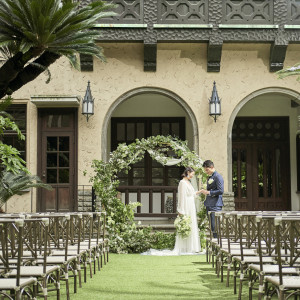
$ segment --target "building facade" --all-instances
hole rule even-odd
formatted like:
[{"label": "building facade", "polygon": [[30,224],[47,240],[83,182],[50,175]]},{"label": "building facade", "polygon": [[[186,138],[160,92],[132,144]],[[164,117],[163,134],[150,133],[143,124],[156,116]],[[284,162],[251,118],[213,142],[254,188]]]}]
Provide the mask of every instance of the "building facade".
[{"label": "building facade", "polygon": [[[300,2],[293,0],[259,1],[253,0],[168,1],[164,0],[116,0],[118,16],[108,20],[100,20],[97,28],[103,34],[99,43],[103,48],[108,62],[104,63],[86,56],[81,57],[81,72],[72,69],[66,59],[62,58],[50,67],[53,79],[46,85],[43,75],[13,94],[14,102],[26,115],[26,159],[28,168],[54,187],[53,191],[29,191],[10,200],[6,206],[6,211],[66,211],[78,209],[81,187],[90,185],[88,176],[84,176],[83,172],[92,173],[91,164],[93,159],[108,159],[109,153],[121,142],[130,142],[138,138],[161,134],[171,134],[187,140],[189,147],[203,159],[213,159],[217,170],[224,176],[226,192],[234,192],[236,210],[300,210],[300,141],[300,94],[299,83],[293,76],[280,81],[274,72],[288,66],[292,66],[299,62],[300,18]],[[120,174],[121,186],[175,187],[180,176],[179,168],[163,168],[146,156],[140,164],[134,166],[128,175]],[[139,213],[162,215],[160,200],[165,202],[172,192],[166,192],[164,200],[153,198],[153,207],[149,207],[148,192],[140,198],[131,192],[132,200],[140,200],[143,205]],[[214,80],[221,100],[222,115],[215,122],[209,115],[208,101],[211,96]],[[82,100],[89,80],[94,100],[94,115],[88,120],[81,114]]]}]

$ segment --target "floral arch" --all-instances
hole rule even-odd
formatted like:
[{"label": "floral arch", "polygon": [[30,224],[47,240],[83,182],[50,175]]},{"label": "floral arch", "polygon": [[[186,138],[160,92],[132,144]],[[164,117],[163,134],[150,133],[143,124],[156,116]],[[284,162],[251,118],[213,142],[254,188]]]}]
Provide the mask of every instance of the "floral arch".
[{"label": "floral arch", "polygon": [[[176,165],[185,167],[189,166],[193,168],[198,176],[204,183],[206,180],[206,175],[203,171],[202,166],[202,161],[196,153],[188,148],[186,141],[179,140],[178,138],[169,136],[151,136],[150,138],[137,140],[129,145],[124,144],[120,144],[115,151],[111,152],[108,162],[101,160],[94,160],[92,164],[94,173],[90,180],[93,184],[97,196],[101,201],[101,208],[96,208],[107,211],[107,227],[110,234],[110,246],[113,251],[118,252],[137,252],[144,251],[147,245],[141,246],[142,240],[136,236],[145,234],[145,229],[138,229],[134,222],[134,209],[141,204],[137,203],[124,204],[117,196],[117,188],[119,184],[117,174],[122,170],[128,171],[131,165],[141,160],[147,151],[153,159],[164,165]],[[130,241],[139,240],[140,244],[136,244],[134,249],[129,249],[125,239],[133,235]]]}]

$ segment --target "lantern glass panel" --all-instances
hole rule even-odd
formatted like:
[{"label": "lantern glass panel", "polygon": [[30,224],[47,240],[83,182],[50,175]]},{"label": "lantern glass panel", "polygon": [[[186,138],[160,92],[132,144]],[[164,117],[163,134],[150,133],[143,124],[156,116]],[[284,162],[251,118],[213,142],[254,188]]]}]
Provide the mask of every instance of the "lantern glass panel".
[{"label": "lantern glass panel", "polygon": [[213,115],[217,112],[216,111],[215,103],[210,103],[210,114]]},{"label": "lantern glass panel", "polygon": [[93,114],[93,102],[88,102],[87,109],[87,113],[89,114]]},{"label": "lantern glass panel", "polygon": [[222,114],[221,113],[221,107],[220,103],[216,103],[215,109],[215,113],[218,115]]},{"label": "lantern glass panel", "polygon": [[86,114],[88,110],[88,103],[85,101],[83,101],[82,112],[84,114]]}]

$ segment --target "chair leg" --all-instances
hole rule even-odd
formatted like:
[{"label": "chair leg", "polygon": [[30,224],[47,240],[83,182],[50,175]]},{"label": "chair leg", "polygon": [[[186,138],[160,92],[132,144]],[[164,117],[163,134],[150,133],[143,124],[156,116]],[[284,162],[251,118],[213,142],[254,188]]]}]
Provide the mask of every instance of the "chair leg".
[{"label": "chair leg", "polygon": [[104,260],[104,264],[105,266],[107,262],[106,257],[106,250],[104,246],[104,251],[103,256]]},{"label": "chair leg", "polygon": [[265,299],[268,299],[268,282],[264,282],[264,291]]},{"label": "chair leg", "polygon": [[216,272],[218,279],[220,276],[222,265],[222,253],[220,252],[219,251],[216,257]]},{"label": "chair leg", "polygon": [[84,273],[84,283],[88,282],[87,281],[87,255],[85,254],[83,258]]},{"label": "chair leg", "polygon": [[208,240],[206,240],[206,262],[208,263],[209,262],[208,255],[209,248],[208,247]]},{"label": "chair leg", "polygon": [[279,292],[279,300],[284,300],[285,296],[284,298],[284,291],[280,289]]},{"label": "chair leg", "polygon": [[244,267],[242,263],[241,262],[240,269],[240,276],[239,289],[238,300],[241,300],[242,294],[242,289],[244,278]]},{"label": "chair leg", "polygon": [[93,262],[94,270],[94,274],[96,274],[96,263],[97,257],[96,254],[97,256],[96,252],[97,254],[96,249],[94,249],[93,252]]},{"label": "chair leg", "polygon": [[226,287],[229,287],[230,274],[232,259],[231,261],[231,257],[232,256],[228,255],[228,260],[227,264],[228,262],[227,269],[227,274]]},{"label": "chair leg", "polygon": [[76,268],[73,273],[74,273],[74,294],[78,293],[77,292],[77,280],[78,272]]},{"label": "chair leg", "polygon": [[215,255],[213,246],[211,246],[212,248],[210,249],[212,249],[211,253],[212,267],[213,269],[215,267],[215,263],[214,258]]},{"label": "chair leg", "polygon": [[67,300],[70,300],[69,282],[68,270],[68,266],[66,263],[64,266],[64,279],[66,283],[66,290]]},{"label": "chair leg", "polygon": [[57,270],[56,273],[56,282],[57,296],[57,300],[60,300],[60,274],[59,272],[61,271]]},{"label": "chair leg", "polygon": [[99,272],[101,270],[100,265],[100,255],[98,247],[97,249],[97,255],[96,253],[97,258],[98,270]]},{"label": "chair leg", "polygon": [[78,274],[79,288],[82,288],[82,281],[81,266],[81,259],[82,258],[78,257],[76,266],[77,268]]},{"label": "chair leg", "polygon": [[218,278],[219,276],[219,271],[218,273],[219,269],[219,256],[218,252],[215,256],[215,273],[217,276]]},{"label": "chair leg", "polygon": [[45,300],[47,300],[47,293],[48,295],[47,286],[47,278],[46,275],[43,279],[42,284],[42,290],[43,288],[42,292],[44,299]]},{"label": "chair leg", "polygon": [[89,268],[90,272],[90,278],[94,277],[93,276],[93,274],[92,265],[93,265],[92,260],[92,253],[90,249],[88,255],[89,256],[88,259]]},{"label": "chair leg", "polygon": [[259,275],[259,288],[258,299],[261,300],[263,299],[265,293],[264,292],[264,275],[265,274],[261,273]]},{"label": "chair leg", "polygon": [[35,297],[37,297],[38,291],[38,284],[36,281],[33,286],[33,293]]},{"label": "chair leg", "polygon": [[253,280],[255,276],[255,272],[252,272],[251,268],[249,271],[249,278],[248,282],[249,286],[249,300],[252,300],[252,296],[253,284],[254,280]]},{"label": "chair leg", "polygon": [[233,266],[234,271],[233,269],[234,275],[233,274],[234,277],[234,294],[238,293],[237,292],[236,280],[237,276],[236,265],[236,261],[234,261]]},{"label": "chair leg", "polygon": [[18,291],[16,291],[15,294],[15,299],[17,300],[21,300],[21,294],[20,290]]},{"label": "chair leg", "polygon": [[221,282],[223,282],[223,274],[224,276],[223,272],[224,263],[223,259],[224,261],[224,256],[223,252],[221,252],[220,259],[220,264],[221,278]]}]

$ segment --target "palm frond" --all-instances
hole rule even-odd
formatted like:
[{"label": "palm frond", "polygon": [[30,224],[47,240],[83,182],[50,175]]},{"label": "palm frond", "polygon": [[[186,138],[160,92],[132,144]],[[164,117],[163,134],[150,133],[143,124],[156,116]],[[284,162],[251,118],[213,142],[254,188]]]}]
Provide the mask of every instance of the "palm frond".
[{"label": "palm frond", "polygon": [[25,190],[32,187],[37,188],[41,187],[50,190],[53,188],[50,185],[43,183],[39,177],[34,175],[28,174],[24,172],[21,172],[17,174],[11,173],[13,172],[3,171],[1,175],[0,182],[0,207],[4,204],[14,195],[19,195]]},{"label": "palm frond", "polygon": [[6,60],[10,58],[16,53],[19,51],[20,51],[20,43],[16,42],[18,41],[14,41],[12,42],[7,42],[2,44],[2,46],[0,43],[0,60],[6,61]]},{"label": "palm frond", "polygon": [[12,103],[12,99],[11,96],[7,96],[9,97],[4,98],[6,99],[0,100],[0,115],[7,117],[10,119],[12,119],[12,116],[5,111],[11,104]]},{"label": "palm frond", "polygon": [[[109,17],[117,14],[109,11],[117,6],[100,1],[94,1],[86,6],[80,7],[79,2],[54,0],[0,0],[0,45],[4,46],[13,42],[19,44],[19,49],[24,53],[33,53],[33,49],[46,49],[57,54],[66,53],[67,58],[70,58],[70,45],[73,44],[75,53],[86,53],[86,47],[78,46],[77,45],[89,44],[95,42],[99,36],[99,32],[92,30],[100,18]],[[93,55],[98,58],[103,59],[103,54],[100,49],[96,47],[89,51],[91,55]]]}]

